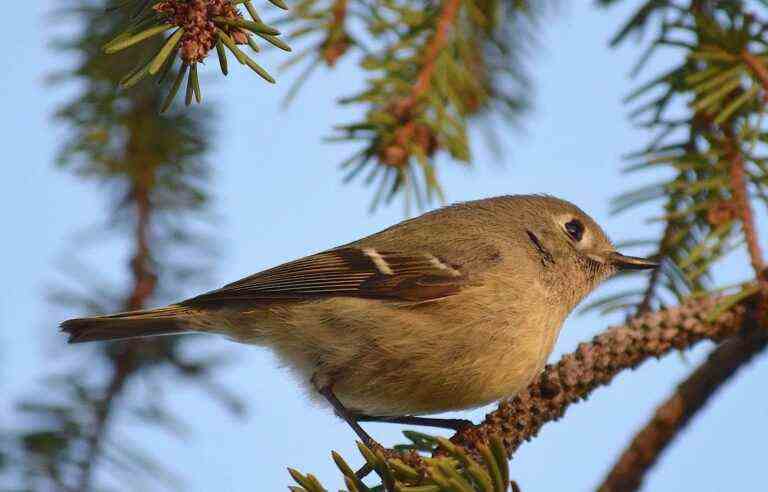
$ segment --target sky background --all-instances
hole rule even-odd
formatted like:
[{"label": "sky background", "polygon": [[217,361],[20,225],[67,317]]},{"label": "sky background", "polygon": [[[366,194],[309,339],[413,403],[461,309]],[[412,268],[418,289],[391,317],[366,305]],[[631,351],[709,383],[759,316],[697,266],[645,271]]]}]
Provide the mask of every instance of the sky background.
[{"label": "sky background", "polygon": [[[336,165],[351,149],[321,142],[333,124],[353,120],[356,110],[337,108],[335,99],[362,86],[362,77],[349,60],[332,72],[320,69],[286,112],[279,104],[294,74],[282,75],[276,87],[268,86],[247,70],[234,69],[227,80],[211,76],[215,63],[206,69],[205,104],[215,104],[220,112],[213,153],[216,232],[221,250],[210,289],[264,268],[372,233],[404,218],[399,204],[369,215],[367,208],[373,192],[357,184],[343,185]],[[55,371],[59,360],[88,349],[67,346],[55,328],[63,313],[45,300],[45,286],[58,275],[58,266],[75,243],[78,232],[104,219],[106,201],[102,190],[56,169],[53,158],[64,131],[51,120],[54,109],[72,94],[73,87],[53,88],[44,85],[45,75],[71,61],[52,53],[46,43],[57,20],[48,14],[56,2],[13,2],[3,8],[7,22],[1,34],[0,139],[3,149],[3,178],[0,182],[0,209],[4,232],[0,247],[0,271],[3,279],[0,308],[0,427],[14,427],[13,401],[43,391],[39,378]],[[523,133],[498,128],[504,147],[500,157],[485,150],[482,138],[474,139],[476,164],[471,170],[444,160],[439,171],[450,202],[503,194],[545,192],[573,201],[595,217],[615,241],[655,235],[659,227],[644,220],[659,210],[647,207],[617,216],[609,215],[609,198],[660,176],[620,174],[621,155],[642,146],[649,135],[629,125],[621,99],[631,86],[627,76],[641,46],[633,42],[620,50],[608,50],[607,40],[630,13],[626,5],[604,12],[576,0],[549,17],[530,67],[537,94]],[[356,466],[362,462],[354,447],[355,435],[328,411],[311,404],[266,350],[211,338],[188,344],[190,350],[222,352],[234,362],[219,379],[249,404],[248,418],[236,419],[184,381],[166,381],[163,397],[192,430],[184,439],[138,426],[118,415],[115,436],[138,444],[184,480],[184,491],[284,490],[290,482],[285,466],[316,474],[333,490],[342,483],[329,455],[334,448]],[[592,489],[636,430],[656,406],[711,348],[705,344],[682,357],[674,354],[621,375],[610,387],[597,390],[588,402],[572,406],[563,420],[546,425],[537,439],[521,447],[511,464],[512,475],[526,492]],[[764,487],[764,443],[768,437],[767,364],[764,356],[742,371],[666,453],[648,477],[645,490],[758,490]],[[552,360],[621,318],[593,315],[571,316],[563,329]],[[126,245],[114,240],[84,256],[113,281],[127,280],[125,265]],[[367,424],[366,428],[385,446],[403,441],[399,425]],[[717,275],[724,282],[750,276],[744,257],[736,254]],[[123,490],[140,490],[138,483],[115,482],[105,475],[101,478]],[[493,406],[455,415],[479,420]],[[652,60],[648,76],[664,65],[663,56]],[[609,282],[596,295],[611,293],[622,286]],[[768,231],[763,208],[758,211],[763,238]],[[275,68],[278,58],[272,55],[264,65]]]}]

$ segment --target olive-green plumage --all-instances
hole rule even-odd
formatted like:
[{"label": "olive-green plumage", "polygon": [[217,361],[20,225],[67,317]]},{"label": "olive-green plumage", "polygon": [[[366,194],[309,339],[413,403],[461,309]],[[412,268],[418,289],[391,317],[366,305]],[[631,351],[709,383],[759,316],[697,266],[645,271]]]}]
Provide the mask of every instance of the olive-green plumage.
[{"label": "olive-green plumage", "polygon": [[617,270],[655,267],[653,262],[618,254],[601,228],[575,205],[553,197],[528,195],[499,197],[452,205],[401,223],[364,239],[264,271],[222,288],[159,310],[71,320],[62,324],[73,342],[188,332],[217,333],[241,342],[270,347],[312,392],[328,387],[351,413],[381,416],[433,413],[479,406],[518,393],[543,368],[566,317],[583,297]]}]

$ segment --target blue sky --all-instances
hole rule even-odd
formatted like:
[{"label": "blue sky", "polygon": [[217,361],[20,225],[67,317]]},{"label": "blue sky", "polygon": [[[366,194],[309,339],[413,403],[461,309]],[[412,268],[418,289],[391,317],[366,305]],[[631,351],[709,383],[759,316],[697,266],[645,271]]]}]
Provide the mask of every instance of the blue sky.
[{"label": "blue sky", "polygon": [[[360,87],[363,79],[353,63],[342,63],[335,72],[319,71],[286,112],[279,105],[293,74],[282,75],[276,87],[268,86],[247,70],[235,70],[225,82],[206,69],[205,101],[218,107],[221,117],[211,158],[215,171],[215,208],[220,218],[216,229],[221,250],[211,288],[264,268],[371,233],[404,218],[398,205],[367,214],[371,191],[354,184],[342,186],[336,165],[351,149],[320,142],[333,124],[354,119],[356,110],[337,108],[335,99]],[[40,390],[39,377],[56,371],[60,358],[82,348],[67,347],[55,328],[61,314],[45,300],[45,286],[57,276],[57,267],[75,242],[76,233],[102,219],[106,202],[98,187],[80,182],[55,168],[53,158],[64,131],[52,122],[51,113],[75,88],[46,88],[44,75],[68,62],[47,49],[52,19],[46,16],[55,1],[8,4],[3,35],[0,133],[5,155],[0,195],[5,234],[0,249],[4,284],[0,304],[0,427],[13,425],[12,401]],[[502,194],[544,192],[571,200],[593,215],[616,241],[654,235],[659,227],[644,220],[657,211],[651,206],[618,216],[608,215],[610,197],[655,177],[620,174],[621,155],[642,145],[648,136],[628,124],[621,100],[630,87],[627,76],[640,48],[635,42],[617,52],[607,49],[607,40],[629,13],[625,7],[601,13],[586,2],[571,2],[549,21],[531,68],[536,88],[535,110],[526,118],[524,134],[498,128],[505,148],[500,158],[483,149],[483,138],[475,138],[476,166],[470,169],[442,160],[440,173],[450,202]],[[286,465],[315,474],[331,487],[341,485],[329,454],[332,448],[359,465],[352,432],[331,413],[310,403],[267,351],[208,337],[189,345],[190,350],[222,352],[233,361],[220,380],[249,403],[248,418],[235,419],[183,381],[166,381],[163,397],[193,431],[183,440],[138,426],[123,414],[118,417],[115,437],[136,443],[184,479],[184,491],[283,490],[289,482]],[[511,464],[512,474],[525,491],[591,490],[637,427],[710,348],[704,345],[682,357],[674,354],[621,375],[610,387],[596,391],[589,401],[572,407],[562,421],[547,425],[536,440],[523,446]],[[744,369],[668,451],[648,478],[646,490],[757,490],[763,482],[768,399],[764,389],[768,370],[763,357]],[[621,318],[594,315],[572,316],[566,323],[552,360]],[[124,243],[113,241],[83,255],[112,281],[126,280]],[[402,442],[399,426],[370,424],[366,428],[384,444]],[[738,253],[717,277],[723,281],[748,277],[749,271]],[[104,480],[122,490],[138,490],[138,484],[118,482],[105,475]],[[478,421],[492,407],[457,415]],[[617,282],[599,289],[603,295],[622,287]],[[758,226],[768,231],[763,209]],[[649,68],[664,66],[661,56]],[[278,54],[264,64],[275,67]]]}]

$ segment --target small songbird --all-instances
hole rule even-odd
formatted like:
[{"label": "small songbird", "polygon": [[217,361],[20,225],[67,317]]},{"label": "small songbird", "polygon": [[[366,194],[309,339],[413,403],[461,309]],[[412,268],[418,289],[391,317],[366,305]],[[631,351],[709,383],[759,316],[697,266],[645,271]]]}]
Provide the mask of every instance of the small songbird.
[{"label": "small songbird", "polygon": [[452,205],[400,223],[366,238],[262,271],[221,288],[166,307],[65,321],[61,325],[72,343],[197,332],[223,335],[239,342],[270,347],[309,390],[311,395],[322,395],[340,417],[344,418],[367,444],[373,442],[357,422],[380,421],[459,428],[466,420],[418,417],[422,415],[475,407],[516,395],[543,369],[566,317],[582,299],[602,281],[619,271],[656,268],[657,262],[619,254],[598,224],[574,204],[550,196],[520,195],[491,198]]}]

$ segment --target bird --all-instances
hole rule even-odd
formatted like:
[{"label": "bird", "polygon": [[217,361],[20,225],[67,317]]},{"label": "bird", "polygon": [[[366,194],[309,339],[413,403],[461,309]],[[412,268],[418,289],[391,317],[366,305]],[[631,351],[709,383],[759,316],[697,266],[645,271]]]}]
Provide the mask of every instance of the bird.
[{"label": "bird", "polygon": [[269,347],[294,374],[312,399],[325,403],[351,426],[365,444],[376,444],[359,422],[378,421],[459,429],[472,423],[467,420],[425,417],[431,414],[470,409],[514,396],[528,385],[544,367],[567,317],[582,299],[606,279],[620,271],[657,268],[658,262],[619,253],[601,227],[575,204],[549,195],[507,195],[453,204],[404,221],[362,239],[276,266],[166,307],[67,320],[60,325],[71,343],[128,339],[187,333],[218,334],[240,343]]}]

